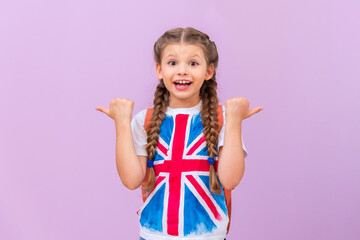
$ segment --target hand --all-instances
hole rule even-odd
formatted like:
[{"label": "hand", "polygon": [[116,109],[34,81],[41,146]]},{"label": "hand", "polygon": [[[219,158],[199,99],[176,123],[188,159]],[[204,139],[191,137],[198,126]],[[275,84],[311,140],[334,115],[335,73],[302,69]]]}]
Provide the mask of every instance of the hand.
[{"label": "hand", "polygon": [[228,99],[225,104],[225,111],[227,122],[229,118],[230,119],[237,121],[241,121],[247,118],[248,118],[254,114],[259,112],[264,109],[261,107],[254,108],[250,110],[249,109],[249,102],[246,98],[240,97],[236,97],[234,98]]},{"label": "hand", "polygon": [[111,100],[109,109],[105,108],[101,106],[94,108],[97,110],[102,112],[106,114],[115,121],[122,120],[131,120],[134,103],[133,101],[128,99],[117,98]]}]

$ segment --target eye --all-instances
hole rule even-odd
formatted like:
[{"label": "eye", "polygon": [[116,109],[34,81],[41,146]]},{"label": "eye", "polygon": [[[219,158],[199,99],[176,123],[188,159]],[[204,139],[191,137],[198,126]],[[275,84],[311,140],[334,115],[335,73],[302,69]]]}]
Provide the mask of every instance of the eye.
[{"label": "eye", "polygon": [[169,61],[168,64],[171,65],[176,65],[176,62],[174,61]]},{"label": "eye", "polygon": [[190,64],[191,66],[195,66],[199,65],[197,62],[193,61],[191,61]]}]

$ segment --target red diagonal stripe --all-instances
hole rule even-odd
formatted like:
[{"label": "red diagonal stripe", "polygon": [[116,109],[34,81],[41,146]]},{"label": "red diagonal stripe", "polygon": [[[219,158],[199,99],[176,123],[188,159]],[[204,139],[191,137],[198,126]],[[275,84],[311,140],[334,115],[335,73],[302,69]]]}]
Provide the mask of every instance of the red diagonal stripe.
[{"label": "red diagonal stripe", "polygon": [[153,191],[156,187],[157,187],[159,183],[165,179],[165,177],[161,176],[159,176],[156,181],[155,184],[155,185],[152,191],[150,191],[149,196]]},{"label": "red diagonal stripe", "polygon": [[193,146],[186,155],[192,155],[195,150],[205,141],[206,141],[206,138],[204,134]]},{"label": "red diagonal stripe", "polygon": [[160,142],[159,140],[158,142],[158,146],[157,144],[158,149],[162,152],[167,156],[167,150]]},{"label": "red diagonal stripe", "polygon": [[195,179],[192,175],[185,176],[191,183],[195,188],[200,195],[205,201],[208,206],[216,219],[220,221],[222,218],[220,214],[217,210],[214,204],[206,193],[200,185]]}]

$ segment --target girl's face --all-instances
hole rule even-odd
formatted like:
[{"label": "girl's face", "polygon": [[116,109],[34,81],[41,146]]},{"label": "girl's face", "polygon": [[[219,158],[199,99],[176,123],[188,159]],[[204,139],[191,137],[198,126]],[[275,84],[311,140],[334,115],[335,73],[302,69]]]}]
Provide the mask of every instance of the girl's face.
[{"label": "girl's face", "polygon": [[205,55],[203,50],[200,46],[191,44],[176,43],[167,45],[164,49],[162,55],[161,63],[156,63],[156,70],[157,76],[160,80],[163,79],[165,85],[170,94],[170,98],[169,107],[173,108],[190,107],[197,105],[200,101],[200,89],[204,81],[211,79],[214,72],[214,68],[213,65],[207,66]]}]

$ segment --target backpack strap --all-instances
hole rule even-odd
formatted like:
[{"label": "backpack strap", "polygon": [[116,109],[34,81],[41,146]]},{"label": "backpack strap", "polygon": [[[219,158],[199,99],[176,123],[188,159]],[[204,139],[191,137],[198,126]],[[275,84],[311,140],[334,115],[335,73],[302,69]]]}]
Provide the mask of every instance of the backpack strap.
[{"label": "backpack strap", "polygon": [[[229,232],[231,217],[231,190],[229,189],[224,189],[224,192],[227,209],[228,211],[229,221],[227,229],[227,233]],[[153,108],[148,108],[146,114],[144,124],[144,129],[148,132],[150,128],[151,120],[153,112]],[[217,117],[219,126],[218,130],[218,134],[219,134],[223,125],[223,116],[222,105],[218,105],[217,108]],[[146,184],[148,179],[149,172],[149,168],[147,168],[145,177],[141,187],[142,191],[142,196],[143,202],[145,202],[147,197],[147,192],[143,190],[143,188]]]},{"label": "backpack strap", "polygon": [[[153,112],[153,108],[148,108],[146,114],[144,124],[144,128],[146,132],[148,132],[150,128],[151,124],[151,120]],[[150,169],[147,166],[146,170],[146,174],[141,186],[142,194],[142,198],[144,203],[145,202],[147,197],[147,192],[144,190],[143,190],[146,185],[148,180],[149,172]]]},{"label": "backpack strap", "polygon": [[144,125],[144,129],[145,129],[147,133],[149,130],[151,125],[149,124],[151,124],[151,120],[153,112],[153,108],[148,108],[146,113]]}]

